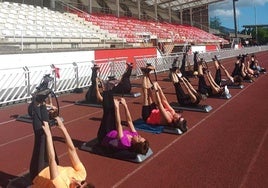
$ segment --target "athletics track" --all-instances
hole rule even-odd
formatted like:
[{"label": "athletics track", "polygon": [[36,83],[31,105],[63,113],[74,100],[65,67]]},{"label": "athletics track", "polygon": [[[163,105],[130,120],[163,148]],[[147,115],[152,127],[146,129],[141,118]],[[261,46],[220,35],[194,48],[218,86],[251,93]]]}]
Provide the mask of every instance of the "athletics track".
[{"label": "athletics track", "polygon": [[[244,83],[244,89],[230,89],[232,98],[228,100],[209,98],[202,103],[210,105],[214,108],[208,113],[184,111],[184,117],[188,120],[189,131],[181,136],[169,134],[155,134],[139,132],[150,141],[150,146],[154,153],[150,158],[139,164],[103,157],[79,150],[78,153],[87,170],[88,175],[87,180],[93,183],[97,188],[122,187],[151,187],[155,188],[170,187],[195,188],[268,188],[268,149],[268,78],[267,74],[263,74],[252,83]],[[9,178],[20,176],[28,172],[34,139],[31,124],[15,121],[16,115],[27,114],[27,104],[18,104],[0,109],[0,186],[5,187]],[[96,137],[102,114],[102,109],[98,108],[74,105],[74,101],[83,100],[85,96],[85,92],[81,94],[66,94],[59,97],[61,116],[65,119],[65,124],[68,129],[76,147]],[[61,135],[57,129],[53,128],[56,149],[62,166],[70,163]],[[158,75],[158,80],[170,102],[177,101],[172,83],[163,81],[169,73],[162,73]],[[134,120],[140,118],[141,106],[141,97],[136,98],[126,98]],[[258,58],[267,69],[268,59],[268,52],[257,53]],[[222,60],[225,67],[231,72],[236,58]],[[192,84],[196,87],[197,79],[191,78]],[[133,91],[141,92],[139,88],[133,87]],[[132,83],[141,83],[139,78]],[[215,70],[210,64],[210,70]]]}]

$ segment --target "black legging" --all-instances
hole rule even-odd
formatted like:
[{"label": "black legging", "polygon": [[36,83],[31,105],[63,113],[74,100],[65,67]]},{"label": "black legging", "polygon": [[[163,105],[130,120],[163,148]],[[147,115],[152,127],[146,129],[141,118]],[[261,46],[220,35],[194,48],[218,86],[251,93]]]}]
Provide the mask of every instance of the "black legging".
[{"label": "black legging", "polygon": [[113,92],[111,91],[104,91],[103,94],[103,104],[102,102],[103,108],[103,115],[101,123],[98,131],[97,136],[99,143],[101,143],[103,139],[109,131],[116,130],[116,126],[115,111],[114,103]]},{"label": "black legging", "polygon": [[256,70],[255,61],[252,61],[251,59],[250,65],[250,69],[255,70]]},{"label": "black legging", "polygon": [[235,63],[235,66],[233,71],[231,75],[232,77],[237,76],[241,76],[241,67],[240,63]]},{"label": "black legging", "polygon": [[96,87],[98,87],[96,82],[97,74],[97,69],[95,69],[93,68],[91,80],[92,85],[89,88],[86,94],[86,98],[85,96],[87,102],[90,103],[97,103]]},{"label": "black legging", "polygon": [[151,113],[153,109],[157,109],[157,107],[155,103],[152,103],[152,104],[145,106],[144,104],[142,107],[142,117],[145,122],[146,122]]},{"label": "black legging", "polygon": [[124,74],[123,74],[121,79],[118,85],[113,88],[113,92],[119,94],[123,94],[127,93],[125,94],[130,93],[131,89],[131,85],[130,78],[132,70],[132,67],[129,66]]},{"label": "black legging", "polygon": [[199,78],[198,85],[198,91],[202,94],[208,94],[210,97],[212,94],[212,88],[206,84],[206,83],[205,79],[203,75],[199,75],[198,78]]},{"label": "black legging", "polygon": [[217,85],[221,86],[221,70],[220,69],[216,69],[215,77],[214,80]]},{"label": "black legging", "polygon": [[194,53],[193,59],[194,63],[194,71],[198,71],[198,66],[197,53]]},{"label": "black legging", "polygon": [[181,73],[183,77],[185,77],[189,82],[189,77],[193,75],[193,72],[190,70],[186,71],[186,60],[187,54],[185,53],[184,52],[181,65],[180,70]]},{"label": "black legging", "polygon": [[[234,77],[236,76],[240,76],[244,79],[242,80],[251,80],[251,76],[250,78],[249,74],[246,74],[244,77],[242,74],[242,66],[244,62],[240,62],[239,64],[237,63],[236,62],[235,67],[232,73],[233,78]],[[244,66],[246,66],[245,64]]]},{"label": "black legging", "polygon": [[186,77],[186,66],[185,68],[186,64],[186,54],[183,54],[182,65],[181,63],[180,71],[182,74],[182,76]]},{"label": "black legging", "polygon": [[192,105],[197,105],[200,101],[198,96],[196,96],[197,100],[194,102],[191,101],[191,99],[190,95],[185,93],[180,83],[174,83],[175,90],[178,103],[183,106]]},{"label": "black legging", "polygon": [[[34,146],[32,154],[32,156],[30,164],[30,177],[32,181],[44,168],[48,167],[49,163],[47,154],[46,141],[46,136],[44,132],[42,127],[42,123],[40,120],[44,121],[48,121],[49,119],[47,110],[45,105],[43,105],[37,106],[32,103],[31,103],[28,111],[31,112],[33,123],[32,122],[34,133]],[[58,165],[59,163],[58,159],[56,154],[55,158]]]}]

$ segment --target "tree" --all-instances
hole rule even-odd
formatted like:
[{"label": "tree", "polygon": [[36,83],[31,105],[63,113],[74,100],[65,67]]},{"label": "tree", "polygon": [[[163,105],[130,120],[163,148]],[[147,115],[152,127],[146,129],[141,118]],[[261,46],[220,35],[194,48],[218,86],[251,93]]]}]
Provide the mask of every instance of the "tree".
[{"label": "tree", "polygon": [[215,16],[216,17],[210,18],[210,28],[218,30],[222,29],[221,28],[221,24],[222,24],[220,20],[220,18]]},{"label": "tree", "polygon": [[258,28],[257,33],[257,40],[258,44],[262,44],[260,45],[267,44],[268,42],[268,29],[266,28]]}]

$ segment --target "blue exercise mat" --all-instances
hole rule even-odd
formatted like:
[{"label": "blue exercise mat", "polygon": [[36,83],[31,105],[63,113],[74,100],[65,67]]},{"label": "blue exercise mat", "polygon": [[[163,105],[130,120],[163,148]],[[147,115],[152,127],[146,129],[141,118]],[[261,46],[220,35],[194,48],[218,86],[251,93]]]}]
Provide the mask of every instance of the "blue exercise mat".
[{"label": "blue exercise mat", "polygon": [[147,124],[143,119],[138,119],[133,122],[133,123],[136,129],[139,130],[152,133],[159,134],[163,132],[164,126],[160,126],[152,125]]}]

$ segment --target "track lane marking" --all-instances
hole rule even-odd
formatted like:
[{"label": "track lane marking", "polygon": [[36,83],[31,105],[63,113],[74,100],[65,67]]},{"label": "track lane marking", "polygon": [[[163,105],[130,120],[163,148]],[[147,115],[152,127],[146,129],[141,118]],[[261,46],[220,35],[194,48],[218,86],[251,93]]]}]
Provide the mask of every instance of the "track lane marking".
[{"label": "track lane marking", "polygon": [[[254,82],[250,84],[249,84],[240,91],[234,96],[216,109],[207,116],[194,125],[192,128],[182,135],[181,135],[155,154],[147,160],[137,168],[127,175],[111,187],[116,188],[118,187],[126,181],[149,163],[169,148],[174,144],[176,143],[186,135],[193,131],[196,127],[212,116],[214,114],[225,106],[238,96],[245,91],[261,78],[263,78],[264,77],[259,77],[259,79]],[[254,158],[257,158],[257,156],[254,156]],[[246,179],[247,177],[247,176],[243,178]],[[253,162],[255,162],[254,160],[253,158]],[[245,181],[247,180],[242,180]],[[266,132],[268,132],[267,130]],[[266,135],[265,136],[266,138]],[[250,165],[251,167],[251,164]]]},{"label": "track lane marking", "polygon": [[[219,110],[222,108],[231,101],[238,96],[247,89],[255,83],[253,82],[253,83],[248,85],[239,92],[234,96],[216,109],[206,117],[201,120],[197,123],[189,130],[184,134],[177,138],[169,144],[159,151],[154,155],[150,158],[146,160],[143,164],[119,181],[114,185],[111,187],[117,187],[119,186],[136,173],[143,168],[143,167],[154,159],[165,151],[174,144],[180,140],[183,136],[188,134],[193,131],[196,127],[206,120]],[[20,141],[34,135],[35,134],[31,134],[25,136],[6,143],[0,145],[1,148],[3,146],[9,144],[19,141]],[[72,120],[64,123],[67,125],[70,124],[72,122],[85,118],[94,114],[99,113],[99,111],[96,112],[88,114]],[[60,155],[59,154],[59,159],[67,155],[69,153],[65,152]],[[74,104],[69,104],[64,106],[60,107],[62,108],[64,108],[76,105]],[[29,172],[30,171],[25,171],[21,173],[20,172],[19,176]],[[243,182],[242,181],[241,186],[244,181],[245,184],[247,178],[247,174],[246,177],[243,178]],[[137,98],[132,99],[134,100],[129,100],[129,102],[135,101],[139,99]],[[12,121],[7,121],[7,123],[12,122],[17,120],[10,120]],[[250,167],[249,166],[248,171],[252,168]],[[167,89],[171,87],[169,87],[164,88]],[[254,161],[252,165],[254,164],[255,160],[252,161]],[[254,157],[257,159],[257,156]],[[259,80],[259,79],[255,81],[255,82]],[[0,123],[0,125],[2,124],[4,123]],[[267,133],[268,135],[268,131],[266,131]],[[227,62],[230,63],[232,62]]]},{"label": "track lane marking", "polygon": [[250,174],[250,171],[253,169],[254,165],[255,164],[260,153],[262,148],[263,148],[264,143],[266,138],[267,138],[268,134],[268,128],[267,128],[264,135],[263,136],[260,143],[259,144],[256,151],[253,156],[251,161],[243,178],[240,184],[239,188],[241,188],[245,186],[248,178]]}]

